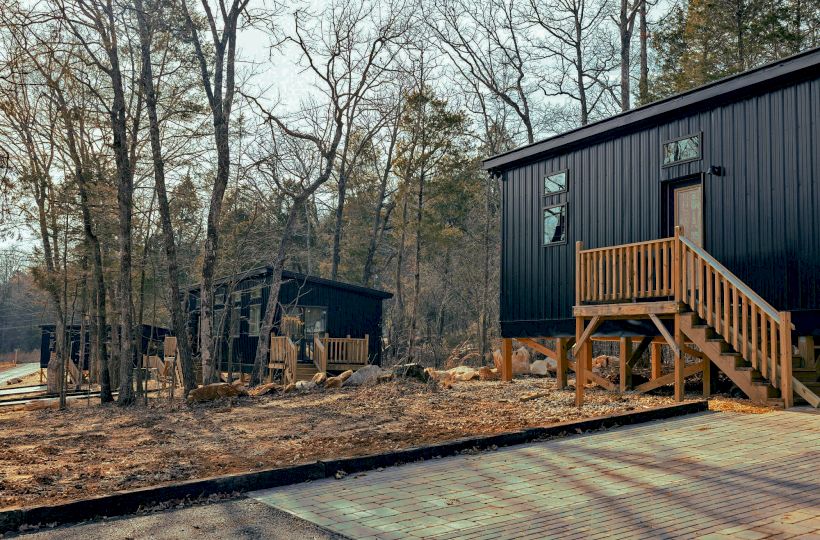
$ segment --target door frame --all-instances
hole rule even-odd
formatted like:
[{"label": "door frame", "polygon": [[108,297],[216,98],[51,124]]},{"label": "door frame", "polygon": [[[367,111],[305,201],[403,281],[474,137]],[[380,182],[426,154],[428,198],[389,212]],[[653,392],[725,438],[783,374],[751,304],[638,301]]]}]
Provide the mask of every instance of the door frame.
[{"label": "door frame", "polygon": [[706,230],[707,226],[706,215],[706,199],[704,195],[705,187],[705,173],[696,173],[694,174],[685,176],[662,182],[661,197],[661,206],[662,210],[660,227],[661,237],[669,237],[674,236],[675,214],[675,205],[674,194],[677,189],[695,186],[700,186],[701,190],[701,200],[703,248],[707,250],[706,241],[707,237]]}]

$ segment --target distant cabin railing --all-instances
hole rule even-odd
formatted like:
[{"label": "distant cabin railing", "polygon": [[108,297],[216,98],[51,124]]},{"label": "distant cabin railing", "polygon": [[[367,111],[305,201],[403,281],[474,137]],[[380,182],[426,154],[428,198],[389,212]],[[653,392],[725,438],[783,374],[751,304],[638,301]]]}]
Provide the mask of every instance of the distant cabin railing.
[{"label": "distant cabin railing", "polygon": [[[364,338],[352,338],[348,336],[344,338],[329,337],[327,336],[320,338],[318,336],[314,338],[316,343],[320,345],[322,353],[322,359],[319,360],[326,369],[344,369],[367,365],[368,361],[369,345],[369,336],[365,334]],[[317,357],[320,349],[317,346]]]},{"label": "distant cabin railing", "polygon": [[298,351],[296,346],[288,336],[272,336],[271,337],[269,371],[269,381],[272,382],[273,370],[278,369],[283,371],[283,379],[285,384],[296,382],[296,368],[298,357]]},{"label": "distant cabin railing", "polygon": [[318,335],[314,335],[314,351],[313,358],[314,364],[319,372],[327,372],[327,350],[322,340]]},{"label": "distant cabin railing", "polygon": [[676,228],[674,237],[622,245],[584,250],[582,242],[576,244],[576,305],[607,302],[626,303],[636,300],[669,297],[687,306],[710,326],[785,396],[792,396],[792,325],[790,312],[779,312],[769,304],[705,250],[687,238]]}]

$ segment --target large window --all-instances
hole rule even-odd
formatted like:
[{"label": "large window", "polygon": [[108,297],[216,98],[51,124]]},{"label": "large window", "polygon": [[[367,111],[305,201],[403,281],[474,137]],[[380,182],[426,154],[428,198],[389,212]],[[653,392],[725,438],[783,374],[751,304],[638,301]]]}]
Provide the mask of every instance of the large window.
[{"label": "large window", "polygon": [[547,246],[550,245],[564,243],[566,240],[566,204],[557,205],[543,208],[543,245]]},{"label": "large window", "polygon": [[668,141],[663,144],[663,165],[664,167],[701,159],[701,136],[698,134],[684,137],[679,139]]},{"label": "large window", "polygon": [[557,172],[546,175],[544,181],[544,196],[560,193],[567,191],[567,170]]}]

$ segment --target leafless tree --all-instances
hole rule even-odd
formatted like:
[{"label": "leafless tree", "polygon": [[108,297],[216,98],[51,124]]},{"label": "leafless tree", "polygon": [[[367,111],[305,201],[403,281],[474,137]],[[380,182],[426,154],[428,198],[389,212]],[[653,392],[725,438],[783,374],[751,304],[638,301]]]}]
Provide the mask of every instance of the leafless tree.
[{"label": "leafless tree", "polygon": [[595,114],[602,116],[607,110],[608,100],[616,100],[615,84],[607,78],[615,63],[616,54],[605,24],[610,6],[606,0],[530,0],[529,20],[544,36],[537,43],[545,58],[550,59],[550,66],[545,71],[543,82],[545,94],[550,97],[566,97],[578,103],[580,125],[586,125]]}]

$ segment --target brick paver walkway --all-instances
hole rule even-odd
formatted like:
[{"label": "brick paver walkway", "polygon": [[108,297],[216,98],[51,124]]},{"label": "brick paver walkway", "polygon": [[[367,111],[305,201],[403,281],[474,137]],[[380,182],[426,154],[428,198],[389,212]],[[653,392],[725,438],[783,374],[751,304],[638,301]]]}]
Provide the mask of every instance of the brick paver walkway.
[{"label": "brick paver walkway", "polygon": [[493,452],[440,459],[372,472],[252,493],[254,498],[352,538],[529,538],[708,538],[713,539],[806,538],[820,539],[820,413],[791,411],[757,415],[707,413],[562,439],[507,448]]}]

